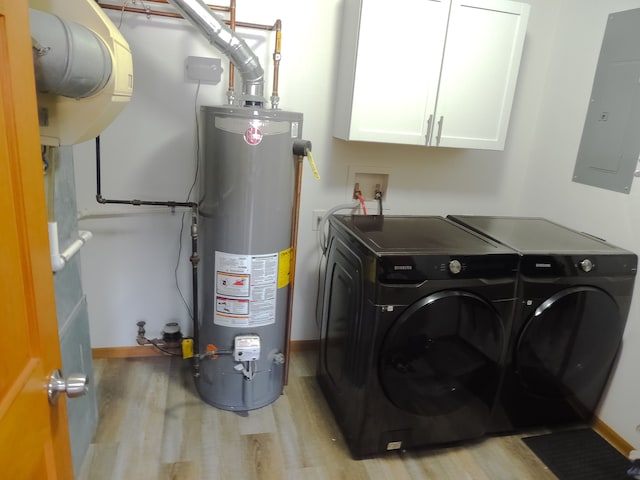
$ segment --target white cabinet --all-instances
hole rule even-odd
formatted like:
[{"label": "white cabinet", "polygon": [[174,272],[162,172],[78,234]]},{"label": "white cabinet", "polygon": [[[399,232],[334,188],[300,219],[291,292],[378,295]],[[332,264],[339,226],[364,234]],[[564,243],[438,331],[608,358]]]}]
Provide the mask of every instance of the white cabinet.
[{"label": "white cabinet", "polygon": [[334,136],[347,140],[498,150],[504,147],[529,12],[529,4],[505,0],[398,0],[390,10],[388,0],[345,0],[334,126]]}]

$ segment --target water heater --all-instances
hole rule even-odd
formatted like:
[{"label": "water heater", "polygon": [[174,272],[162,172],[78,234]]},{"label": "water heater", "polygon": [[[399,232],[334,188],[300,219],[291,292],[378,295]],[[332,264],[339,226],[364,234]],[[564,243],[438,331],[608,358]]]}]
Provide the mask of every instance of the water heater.
[{"label": "water heater", "polygon": [[218,358],[202,361],[196,383],[201,399],[220,409],[243,411],[260,408],[275,401],[282,392],[284,380],[284,357],[291,259],[291,239],[296,160],[293,154],[293,142],[301,137],[303,116],[299,113],[250,107],[217,106],[202,108],[204,147],[199,215],[201,244],[200,293],[202,308],[199,340],[201,353],[217,347]]}]

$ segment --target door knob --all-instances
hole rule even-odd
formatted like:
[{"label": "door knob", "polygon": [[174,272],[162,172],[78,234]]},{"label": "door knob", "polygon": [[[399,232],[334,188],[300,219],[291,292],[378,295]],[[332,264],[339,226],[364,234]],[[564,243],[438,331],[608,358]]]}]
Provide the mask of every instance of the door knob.
[{"label": "door knob", "polygon": [[47,391],[50,404],[55,405],[57,404],[58,398],[61,393],[66,393],[68,398],[75,398],[85,395],[88,391],[89,380],[87,376],[83,374],[71,374],[65,379],[63,378],[60,370],[56,369],[49,375]]}]

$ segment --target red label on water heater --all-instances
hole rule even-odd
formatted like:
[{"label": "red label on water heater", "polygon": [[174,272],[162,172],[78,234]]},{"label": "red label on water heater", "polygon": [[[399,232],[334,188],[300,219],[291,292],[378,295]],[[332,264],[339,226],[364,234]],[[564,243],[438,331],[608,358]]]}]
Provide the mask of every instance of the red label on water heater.
[{"label": "red label on water heater", "polygon": [[252,145],[257,145],[262,142],[263,134],[259,128],[252,126],[245,131],[244,138],[247,144]]}]

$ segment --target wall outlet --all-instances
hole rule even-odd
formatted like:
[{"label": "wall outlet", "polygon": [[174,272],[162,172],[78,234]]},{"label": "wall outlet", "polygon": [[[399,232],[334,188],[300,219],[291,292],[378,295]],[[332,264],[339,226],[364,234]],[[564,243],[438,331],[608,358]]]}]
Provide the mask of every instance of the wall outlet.
[{"label": "wall outlet", "polygon": [[322,218],[326,213],[326,210],[321,209],[317,209],[312,211],[312,229],[313,231],[317,231],[319,229],[319,225]]}]

